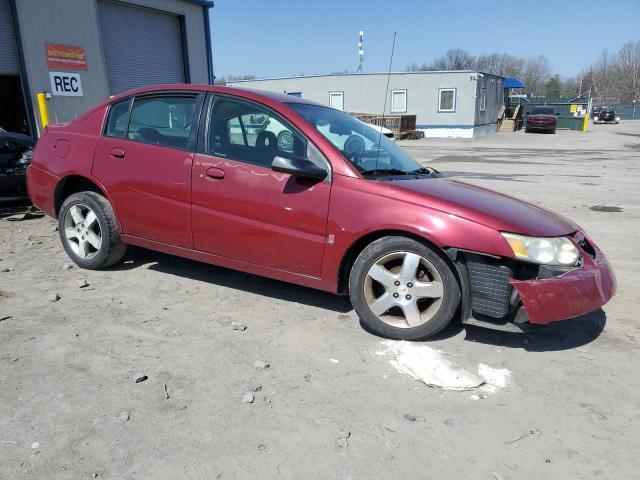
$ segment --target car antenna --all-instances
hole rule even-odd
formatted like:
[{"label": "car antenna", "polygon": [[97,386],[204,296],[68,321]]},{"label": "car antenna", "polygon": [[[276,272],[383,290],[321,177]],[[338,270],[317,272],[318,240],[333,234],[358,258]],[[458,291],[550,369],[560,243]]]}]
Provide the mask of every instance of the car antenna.
[{"label": "car antenna", "polygon": [[382,130],[384,127],[384,122],[386,107],[389,85],[392,65],[395,47],[396,35],[397,32],[394,31],[393,40],[390,59],[388,71],[385,91],[384,102],[382,113],[382,124],[379,130],[379,139],[376,154],[376,159],[374,173],[374,180],[377,179],[377,174],[379,155],[381,146]]}]

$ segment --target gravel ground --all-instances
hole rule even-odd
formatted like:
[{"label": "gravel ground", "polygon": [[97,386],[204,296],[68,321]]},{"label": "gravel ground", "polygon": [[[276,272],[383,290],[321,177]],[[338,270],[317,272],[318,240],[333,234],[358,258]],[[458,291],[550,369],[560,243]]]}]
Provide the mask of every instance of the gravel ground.
[{"label": "gravel ground", "polygon": [[639,285],[637,237],[640,232],[640,122],[617,125],[594,126],[588,134],[560,131],[555,135],[502,133],[473,140],[424,139],[399,143],[421,161],[449,175],[524,198],[576,219],[608,255],[618,278],[618,294],[603,310],[550,327],[530,336],[453,325],[427,345],[469,371],[476,372],[479,363],[512,371],[507,386],[495,392],[449,391],[429,387],[397,372],[379,339],[361,329],[348,299],[140,249],[130,249],[126,262],[107,271],[85,271],[72,267],[60,245],[54,220],[46,218],[0,223],[0,479],[226,479],[319,478],[323,479],[416,478],[540,479],[557,478],[638,478],[636,446],[640,444],[639,345]]}]

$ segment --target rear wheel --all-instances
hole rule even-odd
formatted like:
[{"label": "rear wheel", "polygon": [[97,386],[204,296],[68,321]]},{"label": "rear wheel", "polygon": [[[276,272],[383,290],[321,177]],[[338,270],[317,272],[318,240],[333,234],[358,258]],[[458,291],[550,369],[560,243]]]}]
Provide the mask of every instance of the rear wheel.
[{"label": "rear wheel", "polygon": [[102,196],[94,192],[80,192],[70,195],[62,205],[58,217],[60,237],[64,248],[71,259],[79,266],[86,269],[98,269],[108,267],[120,261],[126,252],[126,245],[121,241],[118,230],[115,215],[108,201]]},{"label": "rear wheel", "polygon": [[423,244],[405,237],[385,237],[373,242],[363,250],[354,263],[350,274],[349,289],[352,303],[361,320],[368,329],[380,335],[395,339],[415,340],[427,338],[442,330],[452,319],[457,309],[460,299],[460,291],[458,283],[449,265],[439,254]]}]

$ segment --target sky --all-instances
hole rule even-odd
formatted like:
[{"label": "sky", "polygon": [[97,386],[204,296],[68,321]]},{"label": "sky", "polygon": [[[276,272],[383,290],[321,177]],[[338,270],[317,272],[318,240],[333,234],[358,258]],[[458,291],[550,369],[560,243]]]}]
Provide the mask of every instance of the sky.
[{"label": "sky", "polygon": [[540,0],[533,2],[494,0],[461,0],[457,1],[405,0],[401,1],[363,0],[215,0],[215,7],[211,10],[214,66],[215,77],[230,75],[254,75],[260,78],[287,76],[295,74],[322,74],[348,70],[355,71],[359,63],[357,49],[359,30],[365,31],[365,72],[382,72],[388,69],[394,30],[397,34],[392,70],[401,71],[411,63],[428,63],[450,48],[462,48],[474,55],[499,52],[527,58],[543,54],[549,59],[553,71],[564,77],[574,76],[594,62],[605,47],[612,53],[628,40],[640,41],[640,0]]}]

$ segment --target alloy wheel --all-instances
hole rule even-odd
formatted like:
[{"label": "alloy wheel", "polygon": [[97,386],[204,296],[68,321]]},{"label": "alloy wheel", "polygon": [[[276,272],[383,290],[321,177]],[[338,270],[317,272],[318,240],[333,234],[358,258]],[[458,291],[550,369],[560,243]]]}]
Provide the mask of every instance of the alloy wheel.
[{"label": "alloy wheel", "polygon": [[403,251],[390,253],[380,258],[369,268],[364,284],[364,293],[367,304],[371,311],[382,321],[392,326],[402,328],[413,328],[424,324],[433,318],[440,308],[444,294],[444,286],[442,277],[436,268],[430,261],[416,253]]},{"label": "alloy wheel", "polygon": [[73,252],[82,259],[87,260],[94,258],[99,252],[102,245],[102,235],[99,223],[96,214],[90,208],[83,204],[75,204],[70,207],[66,213],[64,221],[64,234],[68,244]]}]

